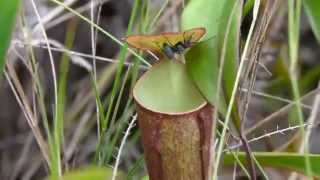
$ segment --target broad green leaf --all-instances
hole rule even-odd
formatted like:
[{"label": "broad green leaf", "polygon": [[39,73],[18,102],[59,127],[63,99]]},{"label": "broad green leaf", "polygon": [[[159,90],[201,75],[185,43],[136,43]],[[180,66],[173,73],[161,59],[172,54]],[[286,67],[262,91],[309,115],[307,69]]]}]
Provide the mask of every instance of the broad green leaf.
[{"label": "broad green leaf", "polygon": [[0,3],[0,22],[1,26],[0,31],[0,41],[1,39],[0,48],[0,74],[2,73],[4,64],[5,64],[5,59],[6,53],[11,37],[11,33],[13,29],[15,23],[16,17],[17,12],[19,8],[20,0],[1,0]]},{"label": "broad green leaf", "polygon": [[179,113],[193,110],[206,103],[205,99],[203,97],[193,83],[189,78],[187,74],[186,68],[183,63],[177,61],[173,61],[165,59],[160,61],[156,64],[144,74],[136,84],[133,91],[134,96],[136,101],[142,106],[150,110],[165,113]]},{"label": "broad green leaf", "polygon": [[[240,41],[240,30],[242,10],[242,5],[243,1],[237,1],[240,2],[235,4],[231,3],[230,3],[225,7],[227,12],[231,9],[232,16],[229,32],[227,33],[222,29],[220,29],[219,33],[223,36],[226,42],[225,57],[224,67],[223,72],[223,88],[225,96],[227,103],[230,100],[232,93],[237,72],[238,64],[238,60],[240,57],[239,53]],[[241,124],[239,115],[238,111],[238,107],[234,104],[232,114],[232,119],[236,127],[240,128],[240,124]],[[229,14],[225,14],[226,17]]]},{"label": "broad green leaf", "polygon": [[320,1],[318,0],[306,0],[302,1],[304,4],[305,10],[307,15],[309,19],[309,21],[311,25],[311,27],[319,43],[320,41]]},{"label": "broad green leaf", "polygon": [[215,0],[191,0],[185,8],[182,15],[182,29],[185,30],[197,27],[204,27],[207,29],[207,33],[204,39],[207,39],[216,36],[218,32],[219,26],[221,22],[220,18],[222,13],[222,8],[224,7],[225,1]]},{"label": "broad green leaf", "polygon": [[[93,167],[88,167],[84,169],[79,169],[72,171],[68,172],[63,176],[63,180],[102,180],[111,179],[113,175],[113,171],[111,168]],[[124,179],[124,176],[122,172],[118,172],[117,175],[116,180],[120,180]],[[48,179],[52,180],[56,180],[51,177]]]},{"label": "broad green leaf", "polygon": [[[190,77],[199,89],[201,92],[212,105],[216,105],[216,95],[217,87],[216,87],[219,69],[218,62],[218,54],[216,50],[216,43],[213,43],[213,40],[209,40],[202,42],[197,45],[190,50],[186,55],[186,64],[188,73]],[[225,104],[223,100],[221,104]]]},{"label": "broad green leaf", "polygon": [[[239,38],[239,31],[242,11],[242,3],[234,3],[238,1],[228,0],[224,1],[210,0],[198,0],[196,1],[191,1],[185,9],[182,18],[182,25],[183,29],[189,29],[193,27],[205,27],[207,30],[207,34],[204,41],[196,46],[191,48],[186,55],[186,63],[188,72],[191,78],[195,83],[201,92],[212,105],[216,105],[217,83],[219,70],[222,62],[220,62],[221,58],[224,52],[223,85],[221,85],[224,91],[220,95],[219,111],[224,113],[226,104],[225,100],[228,100],[232,91],[233,86],[236,74],[238,56]],[[227,32],[228,22],[231,21],[230,30]],[[225,40],[227,44],[223,53],[222,51],[224,44]],[[233,13],[233,17],[229,16]]]},{"label": "broad green leaf", "polygon": [[222,22],[220,18],[222,15],[222,10],[224,6],[225,2],[224,1],[210,0],[194,0],[190,1],[184,10],[182,16],[182,29],[189,29],[197,27],[206,27],[207,33],[203,39],[204,41],[193,47],[187,52],[186,57],[186,64],[188,73],[191,78],[210,104],[216,105],[216,95],[218,75],[219,70],[218,63],[219,65],[218,38],[219,26]]},{"label": "broad green leaf", "polygon": [[[231,24],[230,29],[228,34],[226,34],[224,29],[219,29],[219,36],[221,36],[221,45],[223,42],[223,37],[226,41],[226,44],[224,70],[223,78],[224,82],[223,85],[228,101],[230,97],[233,89],[233,88],[237,70],[239,55],[239,41],[241,20],[242,8],[242,3],[232,4],[234,3],[230,3],[225,7],[226,11],[226,12],[233,13],[233,16],[231,20]],[[226,13],[225,16],[226,16],[230,15]],[[226,25],[222,25],[226,27],[228,26]],[[243,1],[238,1],[241,2]]]},{"label": "broad green leaf", "polygon": [[[299,173],[306,174],[305,159],[305,155],[301,154],[293,153],[271,152],[254,152],[253,154],[261,166],[266,167],[281,168],[299,172]],[[320,155],[316,154],[311,154],[307,155],[310,159],[312,168],[312,175],[315,176],[320,177]],[[230,153],[226,153],[224,157],[223,161],[225,165],[232,165],[236,162],[233,155]],[[246,154],[242,152],[237,154],[237,156],[241,162],[245,162],[246,160]]]}]

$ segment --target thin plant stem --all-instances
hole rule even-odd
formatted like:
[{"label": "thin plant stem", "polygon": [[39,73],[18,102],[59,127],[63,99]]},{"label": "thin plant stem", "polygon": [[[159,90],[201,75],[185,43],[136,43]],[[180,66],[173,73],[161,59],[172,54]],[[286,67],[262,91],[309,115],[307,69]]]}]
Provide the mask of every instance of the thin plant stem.
[{"label": "thin plant stem", "polygon": [[[48,50],[49,58],[51,66],[53,80],[54,96],[54,118],[56,118],[56,117],[58,113],[58,95],[57,80],[53,55],[48,41],[48,37],[44,28],[42,21],[42,19],[39,13],[35,3],[34,0],[30,0],[36,15],[39,22],[39,25],[43,35],[46,41],[46,46],[47,44]],[[59,134],[55,133],[54,132],[54,136],[53,141],[51,145],[53,145],[52,150],[52,155],[51,153],[52,159],[51,158],[52,167],[51,165],[53,176],[56,177],[61,177],[62,175],[62,171],[60,155],[60,140],[59,142],[60,137]],[[56,128],[58,122],[55,120],[54,123]]]},{"label": "thin plant stem", "polygon": [[[289,49],[290,65],[289,69],[290,75],[290,79],[294,100],[296,109],[297,110],[293,112],[298,114],[298,120],[300,127],[300,132],[302,137],[305,138],[304,120],[303,114],[300,103],[300,95],[298,81],[298,69],[297,71],[298,61],[299,38],[299,37],[301,10],[302,3],[301,0],[288,0],[288,37]],[[305,160],[306,171],[308,176],[312,175],[311,174],[311,164],[310,159],[308,155],[309,151],[309,145],[308,141],[302,141],[301,147],[300,151],[304,154]]]},{"label": "thin plant stem", "polygon": [[225,138],[227,130],[227,127],[229,123],[231,117],[231,113],[233,108],[233,106],[237,92],[238,86],[240,82],[240,77],[245,65],[244,60],[246,58],[248,49],[253,32],[256,22],[258,11],[260,4],[260,0],[256,0],[255,3],[252,23],[250,27],[248,36],[242,55],[239,67],[237,73],[236,77],[231,96],[230,101],[228,106],[225,120],[218,147],[216,158],[214,165],[214,172],[213,176],[215,180],[218,176],[218,169],[223,149],[223,147],[225,143]]},{"label": "thin plant stem", "polygon": [[102,28],[93,22],[89,19],[85,17],[79,13],[75,11],[71,8],[63,3],[62,3],[57,0],[49,0],[51,1],[61,6],[62,6],[69,11],[75,14],[80,18],[93,26],[99,31],[110,38],[111,39],[118,44],[130,52],[141,61],[147,65],[150,66],[152,65],[148,62],[142,57],[132,49],[127,46],[122,42],[113,36],[108,32],[106,31]]}]

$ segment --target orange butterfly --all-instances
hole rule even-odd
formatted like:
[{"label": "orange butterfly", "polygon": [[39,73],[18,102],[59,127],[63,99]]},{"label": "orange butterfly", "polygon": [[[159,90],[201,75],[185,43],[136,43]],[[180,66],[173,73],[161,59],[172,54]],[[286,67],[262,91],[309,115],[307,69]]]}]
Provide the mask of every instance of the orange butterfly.
[{"label": "orange butterfly", "polygon": [[150,51],[162,57],[165,55],[168,59],[173,59],[175,54],[181,54],[188,48],[196,44],[203,36],[206,32],[205,28],[199,27],[201,28],[195,28],[182,32],[172,33],[174,32],[168,32],[162,33],[155,35],[136,35],[128,36],[125,40],[129,45],[135,48],[145,51]]}]

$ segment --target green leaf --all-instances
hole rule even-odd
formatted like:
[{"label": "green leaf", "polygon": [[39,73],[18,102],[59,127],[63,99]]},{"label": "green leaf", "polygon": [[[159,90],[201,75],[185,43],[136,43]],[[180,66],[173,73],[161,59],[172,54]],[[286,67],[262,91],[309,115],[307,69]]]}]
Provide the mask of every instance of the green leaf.
[{"label": "green leaf", "polygon": [[[211,39],[206,41],[202,42],[197,45],[190,50],[186,55],[186,61],[187,71],[190,77],[196,85],[200,91],[210,104],[216,105],[217,81],[219,69],[218,62],[218,54],[216,50],[215,52],[216,47],[214,47],[214,42],[213,44]],[[220,102],[219,106],[220,112],[225,112],[226,107],[225,106],[224,98],[220,98]]]},{"label": "green leaf", "polygon": [[[262,166],[265,167],[282,168],[294,171],[305,174],[307,173],[305,162],[305,155],[296,153],[292,153],[272,152],[254,152],[253,155]],[[316,154],[309,154],[310,161],[312,168],[312,176],[315,176],[320,177],[320,155]],[[233,165],[236,161],[231,153],[226,153],[224,157],[223,161],[225,165]],[[241,153],[237,153],[237,156],[241,162],[245,162],[246,160],[246,154],[242,152]]]},{"label": "green leaf", "polygon": [[301,2],[305,3],[304,4],[304,7],[307,15],[309,19],[311,26],[312,29],[316,37],[318,42],[320,42],[320,1],[318,0],[305,0]]},{"label": "green leaf", "polygon": [[[229,12],[224,14],[224,16],[229,16],[232,12],[234,5],[235,7],[231,21],[230,29],[228,34],[225,33],[225,28],[223,28],[219,29],[219,36],[222,36],[221,40],[220,44],[226,43],[225,56],[225,60],[223,74],[223,85],[227,99],[228,101],[231,96],[236,76],[237,72],[239,53],[240,29],[241,21],[242,7],[242,3],[235,4],[231,3],[230,3],[225,7],[225,12]],[[226,25],[222,25],[222,27],[227,27],[227,23]],[[225,38],[226,42],[225,43],[223,39],[222,38]],[[241,2],[243,1],[238,1]]]},{"label": "green leaf", "polygon": [[186,69],[184,64],[177,61],[173,61],[165,59],[159,62],[155,65],[141,77],[134,88],[133,93],[136,101],[142,106],[150,110],[165,113],[179,113],[193,110],[206,103],[205,99],[203,97],[193,83],[189,78],[187,74]]},{"label": "green leaf", "polygon": [[243,11],[243,16],[247,16],[252,9],[254,5],[254,0],[247,0],[244,6]]},{"label": "green leaf", "polygon": [[[111,179],[113,174],[113,170],[111,168],[93,167],[87,167],[84,169],[79,169],[69,172],[68,172],[64,175],[62,179],[65,180],[102,180]],[[124,176],[122,172],[118,172],[117,175],[116,180],[120,180],[124,179]],[[51,180],[55,180],[54,178],[50,177],[48,178]]]},{"label": "green leaf", "polygon": [[11,33],[16,19],[16,15],[19,8],[20,0],[1,0],[0,3],[0,22],[1,26],[0,31],[0,37],[1,41],[0,46],[0,74],[2,73],[4,64],[5,64],[5,59],[6,53],[11,37]]},{"label": "green leaf", "polygon": [[299,79],[300,90],[303,94],[306,93],[314,88],[314,85],[317,84],[318,81],[320,76],[320,63],[319,65],[315,65],[309,70],[302,74],[300,80]]},{"label": "green leaf", "polygon": [[[222,53],[224,53],[224,64],[223,83],[222,87],[224,91],[220,96],[219,111],[223,113],[225,112],[226,100],[230,97],[236,75],[239,43],[239,31],[241,19],[242,7],[240,3],[238,3],[233,15],[229,31],[226,30],[236,1],[230,0],[223,1],[209,0],[199,0],[195,1],[191,1],[185,9],[182,16],[182,25],[183,29],[188,29],[194,27],[205,27],[207,30],[207,34],[204,41],[193,47],[186,53],[186,63],[188,72],[191,78],[195,83],[201,92],[212,105],[216,104],[217,85],[219,70],[221,66],[220,58],[222,57]],[[221,52],[224,45],[224,41],[226,41],[225,51]]]},{"label": "green leaf", "polygon": [[145,176],[141,179],[144,180],[149,180],[149,176]]},{"label": "green leaf", "polygon": [[205,27],[207,31],[206,35],[204,39],[207,39],[213,37],[217,35],[220,23],[221,23],[220,18],[222,13],[222,9],[225,3],[225,1],[215,0],[191,0],[185,8],[182,15],[182,29],[187,30],[185,29],[190,29],[196,27]]}]

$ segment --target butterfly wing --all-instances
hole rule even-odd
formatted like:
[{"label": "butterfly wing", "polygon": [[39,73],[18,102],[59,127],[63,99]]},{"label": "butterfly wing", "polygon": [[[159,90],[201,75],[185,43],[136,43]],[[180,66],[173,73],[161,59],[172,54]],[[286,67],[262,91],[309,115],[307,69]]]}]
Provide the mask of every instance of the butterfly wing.
[{"label": "butterfly wing", "polygon": [[149,50],[153,52],[161,51],[162,43],[157,35],[153,36],[149,35],[134,35],[130,36],[129,35],[126,39],[125,37],[125,41],[132,47],[145,51]]},{"label": "butterfly wing", "polygon": [[205,28],[193,28],[195,29],[191,29],[184,32],[180,32],[176,33],[168,32],[155,35],[134,35],[128,36],[125,40],[130,46],[144,51],[150,51],[158,55],[163,56],[163,50],[162,50],[165,43],[170,44],[168,45],[173,46],[179,42],[184,42],[186,38],[187,39],[189,39],[191,43],[192,42],[198,42],[205,33],[206,32]]},{"label": "butterfly wing", "polygon": [[203,36],[206,32],[206,29],[202,27],[198,28],[194,28],[183,32],[173,33],[164,33],[157,35],[159,39],[165,40],[165,42],[161,42],[163,45],[163,43],[167,43],[172,46],[180,42],[184,42],[188,40],[192,43],[195,43],[199,41]]},{"label": "butterfly wing", "polygon": [[183,35],[185,40],[190,40],[191,43],[195,43],[199,41],[200,41],[200,40],[204,35],[206,33],[206,29],[202,27],[198,28],[195,28],[185,31]]}]

